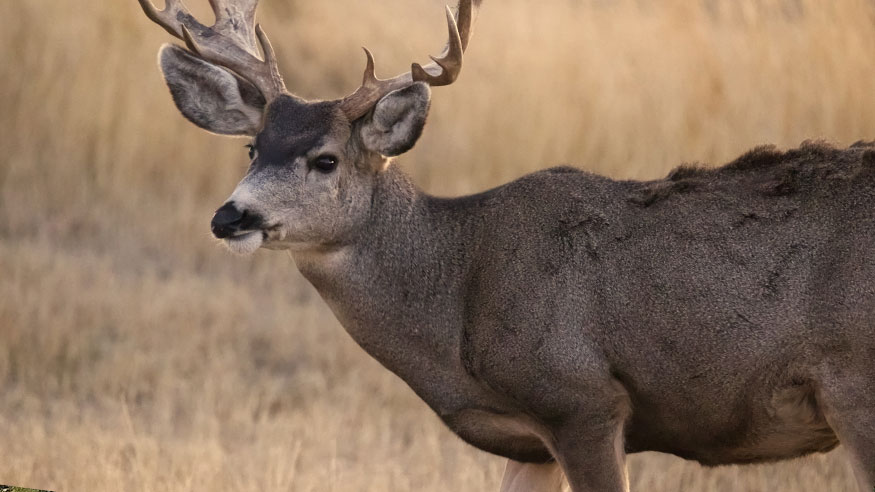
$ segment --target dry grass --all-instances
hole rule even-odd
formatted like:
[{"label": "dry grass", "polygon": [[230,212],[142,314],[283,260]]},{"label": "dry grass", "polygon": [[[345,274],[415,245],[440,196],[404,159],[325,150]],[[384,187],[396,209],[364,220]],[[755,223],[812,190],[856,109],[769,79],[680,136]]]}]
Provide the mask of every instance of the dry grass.
[{"label": "dry grass", "polygon": [[[284,254],[264,253],[249,261],[228,256],[209,239],[207,221],[243,172],[243,142],[204,135],[177,115],[154,66],[155,51],[167,35],[146,21],[134,0],[0,1],[0,399],[0,482],[59,490],[375,490],[491,490],[497,487],[503,461],[469,448],[447,432],[406,387],[356,348]],[[425,189],[440,194],[470,193],[551,164],[567,162],[617,177],[655,178],[682,161],[724,162],[757,143],[793,146],[807,138],[823,137],[842,143],[875,136],[875,29],[869,0],[668,0],[647,2],[617,0],[487,1],[463,78],[454,88],[437,90],[430,126],[419,146],[401,162]],[[320,1],[266,0],[261,15],[279,50],[289,86],[309,97],[337,97],[355,86],[364,60],[357,47],[367,43],[378,55],[385,75],[438,48],[443,32],[439,0]],[[634,491],[850,491],[852,480],[840,453],[775,466],[708,470],[662,455],[632,457],[630,470]]]}]

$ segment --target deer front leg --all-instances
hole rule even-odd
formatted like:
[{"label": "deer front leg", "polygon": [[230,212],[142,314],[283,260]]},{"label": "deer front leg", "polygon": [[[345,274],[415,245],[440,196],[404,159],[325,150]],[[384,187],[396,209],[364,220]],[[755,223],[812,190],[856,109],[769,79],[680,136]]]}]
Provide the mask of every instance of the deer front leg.
[{"label": "deer front leg", "polygon": [[562,471],[559,465],[555,462],[544,464],[521,463],[512,460],[508,460],[501,486],[500,492],[562,492]]},{"label": "deer front leg", "polygon": [[828,375],[821,383],[820,402],[824,415],[850,457],[860,492],[875,492],[875,380],[868,369],[868,364],[861,364],[862,368],[858,367],[844,368]]},{"label": "deer front leg", "polygon": [[564,471],[573,492],[628,492],[629,488],[623,439],[622,423],[607,429],[594,430],[582,428],[569,428],[561,433],[557,433],[556,456]]}]

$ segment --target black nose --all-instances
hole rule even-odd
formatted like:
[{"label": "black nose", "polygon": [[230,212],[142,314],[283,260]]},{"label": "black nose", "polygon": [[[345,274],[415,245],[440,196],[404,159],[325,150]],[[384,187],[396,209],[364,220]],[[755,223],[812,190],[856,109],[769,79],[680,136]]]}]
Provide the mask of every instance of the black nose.
[{"label": "black nose", "polygon": [[238,209],[234,202],[232,201],[225,204],[216,211],[211,223],[211,229],[216,238],[224,239],[232,236],[239,232],[254,230],[258,227],[261,221],[258,215],[247,211]]}]

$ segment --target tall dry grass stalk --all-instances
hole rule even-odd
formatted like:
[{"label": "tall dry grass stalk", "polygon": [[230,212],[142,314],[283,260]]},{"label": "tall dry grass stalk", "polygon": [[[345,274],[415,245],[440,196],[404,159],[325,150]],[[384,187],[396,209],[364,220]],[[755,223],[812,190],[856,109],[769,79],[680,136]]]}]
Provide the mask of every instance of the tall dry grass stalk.
[{"label": "tall dry grass stalk", "polygon": [[[134,0],[0,1],[0,437],[0,482],[62,490],[491,490],[497,486],[502,462],[461,444],[404,386],[353,345],[284,255],[264,253],[251,260],[228,257],[209,237],[208,219],[244,172],[244,142],[204,135],[177,115],[155,66],[156,49],[168,37],[144,18]],[[804,139],[824,137],[842,144],[875,136],[875,11],[870,0],[667,0],[648,2],[626,0],[486,1],[461,81],[450,89],[437,89],[429,126],[419,146],[400,162],[424,189],[442,195],[477,191],[551,164],[568,163],[619,178],[654,178],[683,161],[722,162],[761,142],[793,147]],[[441,45],[441,0],[319,1],[265,0],[260,15],[279,50],[288,85],[305,97],[336,98],[355,87],[363,66],[362,43],[377,52],[382,75],[398,72]],[[852,481],[840,454],[775,466],[709,470],[669,457],[648,455],[630,460],[634,490],[773,491],[850,490]]]}]

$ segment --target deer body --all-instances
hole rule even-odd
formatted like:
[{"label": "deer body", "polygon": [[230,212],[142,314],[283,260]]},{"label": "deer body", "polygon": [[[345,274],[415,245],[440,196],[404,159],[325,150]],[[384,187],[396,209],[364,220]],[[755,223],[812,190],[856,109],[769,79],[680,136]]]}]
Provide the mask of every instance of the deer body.
[{"label": "deer body", "polygon": [[[519,461],[547,462],[555,424],[589,411],[623,425],[626,451],[665,451],[710,465],[777,460],[831,449],[839,442],[826,421],[817,391],[833,360],[857,359],[859,371],[873,371],[872,351],[875,332],[868,323],[842,323],[837,320],[875,311],[871,281],[875,268],[865,246],[875,232],[875,208],[853,206],[875,197],[875,162],[864,163],[875,151],[863,147],[847,150],[810,146],[786,155],[763,149],[729,166],[761,159],[761,168],[745,171],[696,171],[700,176],[647,183],[614,181],[570,169],[545,170],[483,194],[457,199],[436,199],[420,192],[397,170],[384,172],[376,189],[373,214],[365,235],[347,247],[292,253],[303,274],[313,283],[360,346],[405,380],[465,440],[483,449]],[[805,186],[782,195],[776,188]]]},{"label": "deer body", "polygon": [[831,449],[841,442],[852,457],[861,490],[868,492],[875,484],[875,265],[875,147],[862,143],[843,150],[812,143],[786,153],[760,148],[717,170],[679,168],[663,181],[617,181],[568,168],[547,169],[478,195],[454,199],[434,198],[420,191],[389,159],[414,147],[428,115],[432,86],[448,85],[457,78],[468,43],[476,0],[462,0],[455,15],[448,11],[449,42],[442,57],[389,80],[376,79],[371,52],[361,88],[337,101],[308,102],[287,93],[265,34],[254,24],[256,0],[211,0],[218,22],[211,28],[198,23],[179,0],[168,0],[163,12],[140,0],[148,16],[185,42],[189,50],[165,45],[158,59],[176,105],[191,122],[216,133],[251,137],[249,171],[212,220],[212,232],[234,252],[249,254],[260,248],[289,250],[302,274],[316,287],[350,335],[369,353],[408,383],[456,434],[478,448],[510,458],[502,490],[556,490],[559,464],[575,492],[628,490],[625,454],[648,450],[668,452],[709,465],[773,461]]}]

